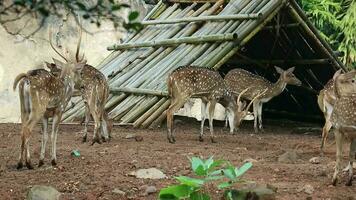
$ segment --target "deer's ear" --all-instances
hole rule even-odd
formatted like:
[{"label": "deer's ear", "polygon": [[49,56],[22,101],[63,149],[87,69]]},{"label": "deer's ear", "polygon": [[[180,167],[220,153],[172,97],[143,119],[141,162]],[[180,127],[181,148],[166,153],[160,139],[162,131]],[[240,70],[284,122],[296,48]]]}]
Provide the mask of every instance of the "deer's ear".
[{"label": "deer's ear", "polygon": [[284,70],[277,66],[274,66],[276,70],[279,74],[281,74],[285,71]]},{"label": "deer's ear", "polygon": [[53,57],[54,64],[55,64],[57,68],[62,69],[65,64],[65,63],[62,62],[54,58]]},{"label": "deer's ear", "polygon": [[333,80],[334,80],[342,73],[342,69],[339,69],[338,72],[337,70],[333,76]]},{"label": "deer's ear", "polygon": [[295,69],[295,66],[292,67],[286,70],[288,73],[292,73]]}]

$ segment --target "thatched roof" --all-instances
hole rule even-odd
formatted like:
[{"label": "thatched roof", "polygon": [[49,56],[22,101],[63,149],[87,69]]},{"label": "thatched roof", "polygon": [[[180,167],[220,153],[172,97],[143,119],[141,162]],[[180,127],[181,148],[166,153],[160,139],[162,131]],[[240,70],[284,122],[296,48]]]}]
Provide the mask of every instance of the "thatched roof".
[{"label": "thatched roof", "polygon": [[[286,68],[292,65],[297,65],[295,73],[303,82],[304,87],[288,87],[288,91],[271,101],[266,108],[273,111],[310,115],[319,114],[316,102],[316,94],[338,68],[344,68],[327,43],[322,39],[294,0],[232,0],[228,1],[220,0],[166,0],[157,4],[145,18],[143,23],[146,27],[138,33],[133,35],[122,44],[116,44],[107,49],[116,50],[102,62],[98,67],[108,78],[112,93],[106,107],[110,112],[110,116],[122,124],[131,124],[136,127],[147,127],[153,124],[160,124],[165,118],[165,111],[170,103],[166,91],[166,78],[170,72],[181,66],[190,64],[219,70],[223,74],[232,68],[241,67],[262,75],[273,82],[277,79],[273,69],[274,65]],[[79,99],[74,108],[66,112],[64,116],[64,121],[72,121],[82,116],[84,112],[83,104]]]}]

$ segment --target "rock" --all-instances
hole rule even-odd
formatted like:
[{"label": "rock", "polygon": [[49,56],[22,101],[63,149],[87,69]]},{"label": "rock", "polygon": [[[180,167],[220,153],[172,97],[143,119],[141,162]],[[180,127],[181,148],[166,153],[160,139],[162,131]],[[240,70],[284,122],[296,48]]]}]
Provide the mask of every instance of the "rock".
[{"label": "rock", "polygon": [[151,179],[161,179],[166,178],[166,175],[161,171],[155,168],[150,168],[148,169],[140,169],[134,172],[131,172],[129,175],[135,176],[136,178]]},{"label": "rock", "polygon": [[148,186],[145,190],[145,194],[148,195],[154,193],[158,192],[157,191],[157,188],[154,186]]},{"label": "rock", "polygon": [[248,158],[244,160],[243,163],[249,162],[253,163],[257,163],[259,161],[257,160],[252,158]]},{"label": "rock", "polygon": [[26,200],[59,200],[59,198],[61,194],[54,188],[50,186],[45,186],[35,185],[28,191]]},{"label": "rock", "polygon": [[319,164],[320,162],[320,158],[318,157],[314,157],[310,159],[309,162],[313,164]]},{"label": "rock", "polygon": [[306,193],[306,194],[310,194],[311,195],[314,191],[314,190],[313,186],[312,186],[308,184],[305,185],[297,190],[298,192],[302,192],[302,191]]},{"label": "rock", "polygon": [[278,162],[283,163],[295,163],[297,161],[298,157],[298,156],[295,150],[290,150],[288,151],[287,151],[283,154],[278,157]]},{"label": "rock", "polygon": [[[272,190],[265,186],[257,186],[256,188],[252,189],[251,189],[231,190],[232,194],[232,199],[235,200],[246,199],[257,200],[274,200],[276,199],[275,194],[276,194],[275,191]],[[226,200],[230,199],[226,196],[227,192],[228,191],[225,191],[224,198]]]},{"label": "rock", "polygon": [[134,134],[127,134],[125,137],[125,139],[132,139],[136,137],[136,135]]},{"label": "rock", "polygon": [[123,191],[117,188],[116,188],[112,190],[112,193],[117,194],[124,196],[126,193]]}]

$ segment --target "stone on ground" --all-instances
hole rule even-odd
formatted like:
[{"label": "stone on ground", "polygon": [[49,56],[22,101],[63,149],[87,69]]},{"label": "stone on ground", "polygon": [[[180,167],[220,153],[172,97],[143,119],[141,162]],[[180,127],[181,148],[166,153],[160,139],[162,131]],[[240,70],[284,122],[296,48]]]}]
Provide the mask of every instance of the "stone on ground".
[{"label": "stone on ground", "polygon": [[27,195],[27,200],[59,200],[60,194],[56,189],[50,186],[46,186],[34,185],[29,191]]}]

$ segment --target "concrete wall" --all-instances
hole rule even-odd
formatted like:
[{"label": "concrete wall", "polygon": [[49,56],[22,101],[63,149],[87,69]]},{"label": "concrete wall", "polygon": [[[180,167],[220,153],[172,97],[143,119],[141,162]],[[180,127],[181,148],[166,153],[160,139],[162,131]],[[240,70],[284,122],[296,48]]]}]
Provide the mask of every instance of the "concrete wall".
[{"label": "concrete wall", "polygon": [[[20,122],[20,116],[18,92],[12,90],[14,78],[20,73],[25,72],[31,69],[43,67],[43,61],[52,61],[51,57],[59,58],[49,46],[48,37],[48,27],[54,27],[54,33],[59,31],[60,36],[56,42],[60,43],[63,45],[70,44],[69,49],[75,49],[78,37],[76,24],[73,19],[69,18],[61,27],[62,20],[50,19],[43,29],[32,37],[25,39],[21,35],[30,33],[36,26],[38,22],[32,20],[25,30],[18,34],[14,35],[10,34],[0,24],[0,112],[0,122]],[[87,22],[83,22],[83,26],[94,34],[83,33],[81,50],[84,50],[88,63],[95,66],[110,53],[105,48],[116,42],[126,34],[112,29],[111,23],[106,22],[99,28]],[[139,10],[143,18],[149,8],[140,0],[127,0],[126,2],[132,5],[132,9]],[[10,24],[6,24],[6,28],[10,31],[15,32],[25,24],[27,18],[18,22]],[[125,10],[122,15],[127,16],[128,10]]]}]

